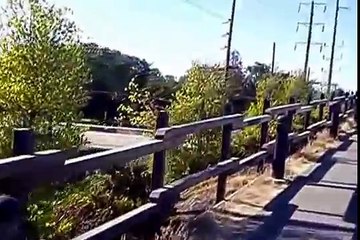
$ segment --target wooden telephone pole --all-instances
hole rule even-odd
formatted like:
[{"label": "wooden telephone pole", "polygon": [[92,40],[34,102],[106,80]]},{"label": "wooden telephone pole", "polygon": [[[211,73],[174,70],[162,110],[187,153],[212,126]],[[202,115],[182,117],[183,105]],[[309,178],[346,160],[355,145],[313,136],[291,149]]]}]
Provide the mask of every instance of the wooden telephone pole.
[{"label": "wooden telephone pole", "polygon": [[274,41],[273,43],[272,56],[271,71],[272,76],[274,73],[275,58],[276,47],[276,43]]},{"label": "wooden telephone pole", "polygon": [[313,23],[315,6],[323,6],[323,10],[325,13],[326,9],[326,4],[324,3],[319,3],[312,1],[309,3],[299,3],[299,7],[298,12],[300,12],[302,4],[303,5],[310,5],[310,11],[309,22],[298,22],[297,25],[297,32],[299,28],[299,25],[303,25],[308,26],[308,32],[307,41],[305,42],[296,42],[295,45],[295,51],[298,44],[302,44],[306,45],[305,58],[304,62],[303,77],[305,80],[307,77],[307,73],[309,61],[310,51],[310,46],[313,45],[319,45],[320,47],[320,52],[322,52],[323,43],[315,43],[310,40],[312,40],[312,36],[313,26],[319,25],[322,26],[322,32],[324,32],[325,24],[325,23]]},{"label": "wooden telephone pole", "polygon": [[233,0],[232,4],[231,15],[230,19],[229,20],[230,24],[229,25],[229,30],[228,35],[226,56],[225,75],[225,80],[227,81],[229,77],[229,68],[231,49],[231,45],[233,30],[233,26],[235,14],[236,4],[236,0]]},{"label": "wooden telephone pole", "polygon": [[332,83],[332,79],[333,67],[335,50],[336,40],[337,28],[338,24],[338,20],[339,10],[342,9],[350,9],[346,7],[340,7],[340,0],[336,0],[336,4],[334,21],[334,25],[332,41],[331,49],[330,62],[329,66],[327,90],[327,95],[330,96],[331,89]]}]

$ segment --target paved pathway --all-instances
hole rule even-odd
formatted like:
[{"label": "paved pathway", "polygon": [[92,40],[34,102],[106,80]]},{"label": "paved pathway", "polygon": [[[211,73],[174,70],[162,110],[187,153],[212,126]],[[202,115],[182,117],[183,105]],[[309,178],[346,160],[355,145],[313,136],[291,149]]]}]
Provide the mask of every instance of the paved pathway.
[{"label": "paved pathway", "polygon": [[89,144],[90,147],[111,148],[120,147],[130,145],[141,142],[150,140],[148,138],[141,135],[129,134],[116,133],[112,133],[96,131],[87,131],[86,133],[85,131],[85,136],[90,143]]},{"label": "paved pathway", "polygon": [[301,178],[269,205],[266,210],[271,211],[271,216],[261,217],[250,221],[246,233],[233,239],[270,240],[270,239],[287,240],[294,239],[333,240],[358,239],[355,235],[357,223],[357,136],[353,136],[349,141],[345,141],[334,154],[326,157],[313,173],[306,177]]}]

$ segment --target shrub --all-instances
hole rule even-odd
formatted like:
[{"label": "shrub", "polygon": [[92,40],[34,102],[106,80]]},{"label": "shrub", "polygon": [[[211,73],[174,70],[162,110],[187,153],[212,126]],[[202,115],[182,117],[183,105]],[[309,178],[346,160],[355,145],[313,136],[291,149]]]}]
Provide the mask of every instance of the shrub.
[{"label": "shrub", "polygon": [[50,148],[66,148],[70,146],[82,144],[83,140],[80,136],[81,131],[68,124],[60,125],[61,122],[70,123],[80,118],[79,109],[87,100],[85,86],[90,81],[89,70],[85,64],[84,57],[84,50],[80,44],[78,31],[74,23],[65,17],[67,9],[59,9],[52,5],[47,4],[44,0],[37,1],[33,0],[15,0],[9,2],[3,11],[2,16],[4,21],[0,41],[0,105],[3,111],[0,115],[0,156],[4,157],[10,155],[10,138],[12,129],[16,127],[30,127],[41,136],[37,149]]},{"label": "shrub", "polygon": [[150,175],[144,165],[133,164],[132,166],[115,170],[110,173],[95,173],[76,183],[68,184],[64,186],[50,186],[44,187],[33,192],[30,196],[30,200],[28,208],[30,215],[30,221],[38,227],[41,238],[50,239],[69,239],[92,229],[145,203],[150,192]]}]

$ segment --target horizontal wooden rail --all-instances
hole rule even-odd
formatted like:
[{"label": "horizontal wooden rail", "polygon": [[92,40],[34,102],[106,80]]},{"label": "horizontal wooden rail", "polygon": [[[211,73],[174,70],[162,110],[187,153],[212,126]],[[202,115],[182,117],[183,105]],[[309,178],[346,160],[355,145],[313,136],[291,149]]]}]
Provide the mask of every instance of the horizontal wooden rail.
[{"label": "horizontal wooden rail", "polygon": [[354,113],[354,109],[351,109],[346,111],[347,114],[351,114]]},{"label": "horizontal wooden rail", "polygon": [[0,161],[0,179],[8,177],[23,175],[27,173],[40,171],[44,171],[44,168],[52,170],[56,169],[64,166],[65,159],[69,156],[69,151],[51,150],[45,150],[47,151],[42,151],[34,153],[34,155],[24,155],[7,158]]},{"label": "horizontal wooden rail", "polygon": [[157,204],[152,203],[148,203],[141,206],[116,218],[97,227],[73,239],[74,240],[91,240],[112,239],[116,239],[124,233],[128,231],[133,226],[150,220],[156,220],[149,218],[154,214],[158,212],[158,208]]},{"label": "horizontal wooden rail", "polygon": [[156,133],[156,137],[159,138],[168,139],[178,137],[183,137],[190,134],[195,134],[201,131],[221,127],[228,124],[235,124],[237,125],[242,123],[244,115],[242,114],[234,114],[228,116],[216,117],[195,122],[179,125],[174,126],[166,128],[162,128],[158,129]]},{"label": "horizontal wooden rail", "polygon": [[323,120],[321,121],[320,121],[309,126],[308,126],[307,130],[312,131],[318,129],[318,128],[326,126],[327,122],[327,120]]},{"label": "horizontal wooden rail", "polygon": [[255,125],[259,125],[263,123],[269,122],[272,118],[271,115],[260,115],[262,116],[249,117],[244,119],[242,125],[240,125],[236,128],[233,128],[234,130],[246,127],[254,126]]},{"label": "horizontal wooden rail", "polygon": [[207,168],[206,170],[190,175],[174,182],[169,185],[165,186],[170,188],[174,190],[179,193],[187,189],[196,185],[213,177],[215,177],[223,173],[236,172],[240,171],[242,168],[246,167],[249,163],[253,164],[267,156],[267,151],[261,151],[241,160],[238,158],[233,158],[218,163],[216,166]]},{"label": "horizontal wooden rail", "polygon": [[[272,140],[264,144],[261,148],[262,149],[268,152],[269,153],[271,153],[274,149],[276,142],[275,138],[274,140]],[[292,133],[288,133],[288,138],[290,141],[297,138],[298,134],[293,132]]]},{"label": "horizontal wooden rail", "polygon": [[347,98],[344,96],[339,96],[337,97],[336,97],[332,100],[337,101],[343,101]]},{"label": "horizontal wooden rail", "polygon": [[122,167],[129,163],[129,162],[133,160],[171,147],[171,143],[170,146],[166,146],[163,141],[159,140],[151,140],[146,142],[142,142],[128,146],[121,147],[105,151],[67,160],[64,167],[65,172],[70,172],[74,174],[86,171],[91,171],[99,169],[103,169],[106,170],[115,166]]},{"label": "horizontal wooden rail", "polygon": [[293,103],[295,104],[290,104],[279,106],[268,108],[265,112],[271,115],[287,114],[288,112],[292,111],[296,111],[301,108],[301,104],[299,103]]},{"label": "horizontal wooden rail", "polygon": [[302,141],[310,136],[311,132],[312,131],[305,131],[303,132],[302,132],[298,134],[297,135],[295,139],[294,137],[293,141],[292,139],[293,143],[297,143],[301,141]]},{"label": "horizontal wooden rail", "polygon": [[320,99],[312,101],[311,100],[310,105],[318,106],[316,105],[324,105],[328,104],[329,100],[327,99]]},{"label": "horizontal wooden rail", "polygon": [[295,112],[299,114],[310,112],[314,109],[314,106],[312,105],[306,105],[308,106],[303,106],[299,109]]}]

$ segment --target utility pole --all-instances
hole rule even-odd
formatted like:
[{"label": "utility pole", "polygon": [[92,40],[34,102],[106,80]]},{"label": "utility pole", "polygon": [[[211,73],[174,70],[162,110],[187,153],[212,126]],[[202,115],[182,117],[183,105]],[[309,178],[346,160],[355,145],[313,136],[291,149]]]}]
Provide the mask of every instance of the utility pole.
[{"label": "utility pole", "polygon": [[229,77],[229,68],[231,49],[231,45],[233,29],[233,26],[235,14],[236,4],[236,0],[233,0],[232,4],[231,15],[230,19],[229,20],[230,23],[229,26],[228,38],[227,45],[225,69],[225,81],[227,81]]},{"label": "utility pole", "polygon": [[327,95],[330,96],[331,89],[332,83],[333,63],[334,59],[336,41],[336,37],[338,21],[339,10],[342,9],[350,9],[346,7],[340,7],[340,0],[336,0],[336,4],[334,21],[334,25],[332,41],[331,50],[330,60],[329,69],[328,81],[327,88]]},{"label": "utility pole", "polygon": [[315,6],[323,6],[323,12],[327,11],[326,10],[326,4],[324,3],[317,3],[313,1],[309,2],[311,3],[303,3],[305,2],[299,3],[298,13],[301,9],[302,4],[303,5],[310,5],[310,11],[309,22],[298,22],[296,31],[300,30],[299,29],[299,25],[303,25],[308,26],[308,32],[307,41],[305,42],[296,42],[295,45],[295,49],[293,50],[297,50],[296,49],[297,44],[302,44],[306,45],[305,59],[304,61],[303,78],[307,80],[307,72],[309,60],[310,53],[310,49],[311,45],[320,45],[320,52],[322,52],[322,49],[323,43],[311,43],[312,37],[313,26],[322,26],[322,32],[324,32],[325,27],[325,23],[313,23]]},{"label": "utility pole", "polygon": [[310,73],[311,68],[309,67],[308,66],[307,75],[307,82],[311,81],[310,80],[310,76],[311,72]]},{"label": "utility pole", "polygon": [[274,73],[275,58],[276,47],[276,43],[274,41],[273,43],[272,56],[271,71],[272,76]]}]

